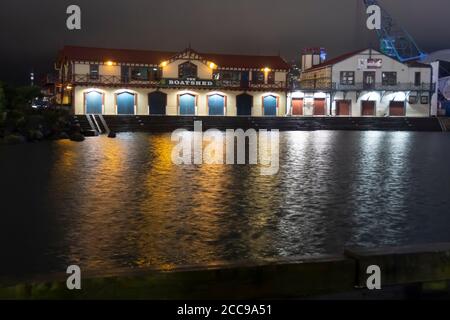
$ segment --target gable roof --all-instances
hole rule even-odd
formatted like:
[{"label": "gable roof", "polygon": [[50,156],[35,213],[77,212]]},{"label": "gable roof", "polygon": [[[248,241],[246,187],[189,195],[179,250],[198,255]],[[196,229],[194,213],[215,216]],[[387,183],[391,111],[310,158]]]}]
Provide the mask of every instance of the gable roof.
[{"label": "gable roof", "polygon": [[362,49],[344,54],[334,58],[326,61],[311,68],[303,71],[305,71],[305,72],[309,71],[323,68],[329,66],[333,65],[342,61],[346,60],[351,57],[364,51],[368,50],[367,47],[366,49]]},{"label": "gable roof", "polygon": [[[113,61],[121,63],[133,63],[140,64],[159,65],[161,62],[169,60],[179,54],[179,52],[156,51],[144,50],[116,49],[66,46],[59,52],[58,60],[87,61],[97,62],[108,61]],[[220,68],[243,68],[250,69],[263,68],[267,67],[276,70],[287,70],[291,67],[280,57],[276,56],[238,55],[209,53],[196,53],[200,56],[209,61],[213,62]]]},{"label": "gable roof", "polygon": [[376,54],[383,55],[398,62],[399,63],[407,65],[408,67],[423,68],[429,68],[432,66],[416,61],[411,61],[403,63],[377,50],[370,48],[364,48],[366,49],[362,49],[344,54],[324,62],[304,71],[305,72],[316,70],[327,67],[327,66],[331,66],[348,59],[356,55],[368,50],[374,51]]}]

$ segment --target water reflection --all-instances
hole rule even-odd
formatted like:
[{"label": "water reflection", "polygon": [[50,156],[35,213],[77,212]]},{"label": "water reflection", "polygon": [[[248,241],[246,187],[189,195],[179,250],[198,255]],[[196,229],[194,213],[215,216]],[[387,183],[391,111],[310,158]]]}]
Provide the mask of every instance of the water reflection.
[{"label": "water reflection", "polygon": [[[260,165],[200,165],[176,166],[171,161],[173,143],[168,134],[120,134],[117,139],[91,138],[82,143],[66,141],[30,146],[1,147],[0,167],[2,171],[1,191],[3,195],[4,212],[0,226],[0,249],[6,256],[0,270],[3,274],[61,271],[69,264],[76,263],[87,269],[104,269],[128,266],[137,267],[154,265],[169,266],[178,264],[211,263],[218,260],[257,260],[285,256],[341,252],[344,246],[352,245],[375,246],[450,240],[449,197],[445,196],[450,190],[450,166],[441,164],[450,158],[450,136],[437,133],[373,132],[344,132],[319,131],[315,132],[287,132],[280,135],[280,171],[274,176],[261,176]],[[24,159],[35,159],[35,166],[28,166]]]}]

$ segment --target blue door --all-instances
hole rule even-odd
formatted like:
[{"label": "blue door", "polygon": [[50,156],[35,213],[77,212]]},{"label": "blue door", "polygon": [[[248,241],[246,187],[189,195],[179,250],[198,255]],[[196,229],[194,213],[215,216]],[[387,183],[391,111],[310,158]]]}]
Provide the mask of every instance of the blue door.
[{"label": "blue door", "polygon": [[180,115],[195,115],[195,98],[193,95],[189,94],[182,94],[184,95],[180,95],[179,99],[180,109]]},{"label": "blue door", "polygon": [[225,97],[217,94],[209,95],[208,99],[209,115],[216,116],[222,116],[224,115],[225,101]]},{"label": "blue door", "polygon": [[153,92],[148,95],[150,112],[150,115],[166,115],[167,96],[166,94],[162,92],[156,91],[157,92]]},{"label": "blue door", "polygon": [[122,92],[124,93],[117,94],[117,114],[122,115],[127,115],[134,114],[135,112],[134,108],[135,104],[135,95],[131,93],[127,92]]},{"label": "blue door", "polygon": [[267,116],[276,116],[277,114],[277,98],[273,96],[267,96],[263,98],[264,110],[264,115]]},{"label": "blue door", "polygon": [[86,113],[89,114],[101,114],[102,112],[103,98],[103,94],[99,92],[95,91],[91,91],[85,95],[86,99],[85,104],[86,102]]},{"label": "blue door", "polygon": [[237,115],[240,116],[251,116],[252,112],[253,98],[251,95],[245,94],[241,94],[236,97],[237,111]]}]

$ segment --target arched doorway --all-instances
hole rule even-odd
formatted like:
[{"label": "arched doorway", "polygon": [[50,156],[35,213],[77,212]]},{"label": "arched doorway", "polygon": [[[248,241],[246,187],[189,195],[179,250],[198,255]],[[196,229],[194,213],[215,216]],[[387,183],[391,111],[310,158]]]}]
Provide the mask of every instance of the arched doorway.
[{"label": "arched doorway", "polygon": [[103,93],[96,91],[92,91],[85,93],[85,102],[86,114],[102,114],[103,106]]},{"label": "arched doorway", "polygon": [[194,95],[190,94],[183,94],[179,96],[179,105],[180,115],[195,115],[195,110],[196,98]]},{"label": "arched doorway", "polygon": [[166,115],[167,98],[167,94],[164,93],[159,91],[157,91],[149,93],[148,97],[149,105],[149,111],[150,115]]},{"label": "arched doorway", "polygon": [[116,96],[117,110],[117,114],[120,115],[130,115],[135,114],[135,94],[128,92],[121,92],[123,93],[118,93]]},{"label": "arched doorway", "polygon": [[237,111],[237,115],[240,116],[250,116],[252,115],[253,97],[253,96],[246,94],[241,94],[236,97]]},{"label": "arched doorway", "polygon": [[276,116],[277,114],[277,107],[278,101],[277,97],[276,97],[272,95],[268,95],[268,96],[263,97],[263,105],[264,115],[267,116]]},{"label": "arched doorway", "polygon": [[223,116],[225,113],[225,97],[221,95],[218,94],[208,95],[208,105],[209,115],[214,116]]}]

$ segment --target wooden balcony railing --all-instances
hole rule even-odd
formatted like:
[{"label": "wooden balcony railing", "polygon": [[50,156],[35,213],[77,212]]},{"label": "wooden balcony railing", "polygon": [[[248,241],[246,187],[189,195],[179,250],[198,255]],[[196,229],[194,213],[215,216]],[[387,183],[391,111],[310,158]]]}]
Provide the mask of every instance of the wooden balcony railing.
[{"label": "wooden balcony railing", "polygon": [[416,91],[433,92],[435,89],[435,85],[431,83],[422,83],[418,85],[414,83],[399,83],[393,84],[375,83],[371,84],[361,83],[350,84],[332,83],[328,81],[309,80],[305,80],[299,82],[295,84],[293,89],[298,90],[328,91]]},{"label": "wooden balcony railing", "polygon": [[114,86],[127,86],[146,87],[169,88],[177,88],[188,87],[206,89],[211,88],[232,89],[269,90],[287,90],[286,82],[280,81],[272,83],[263,83],[248,81],[222,80],[200,79],[168,79],[164,78],[159,80],[139,80],[128,77],[103,75],[95,76],[88,74],[75,74],[72,78],[73,84],[83,85]]}]

